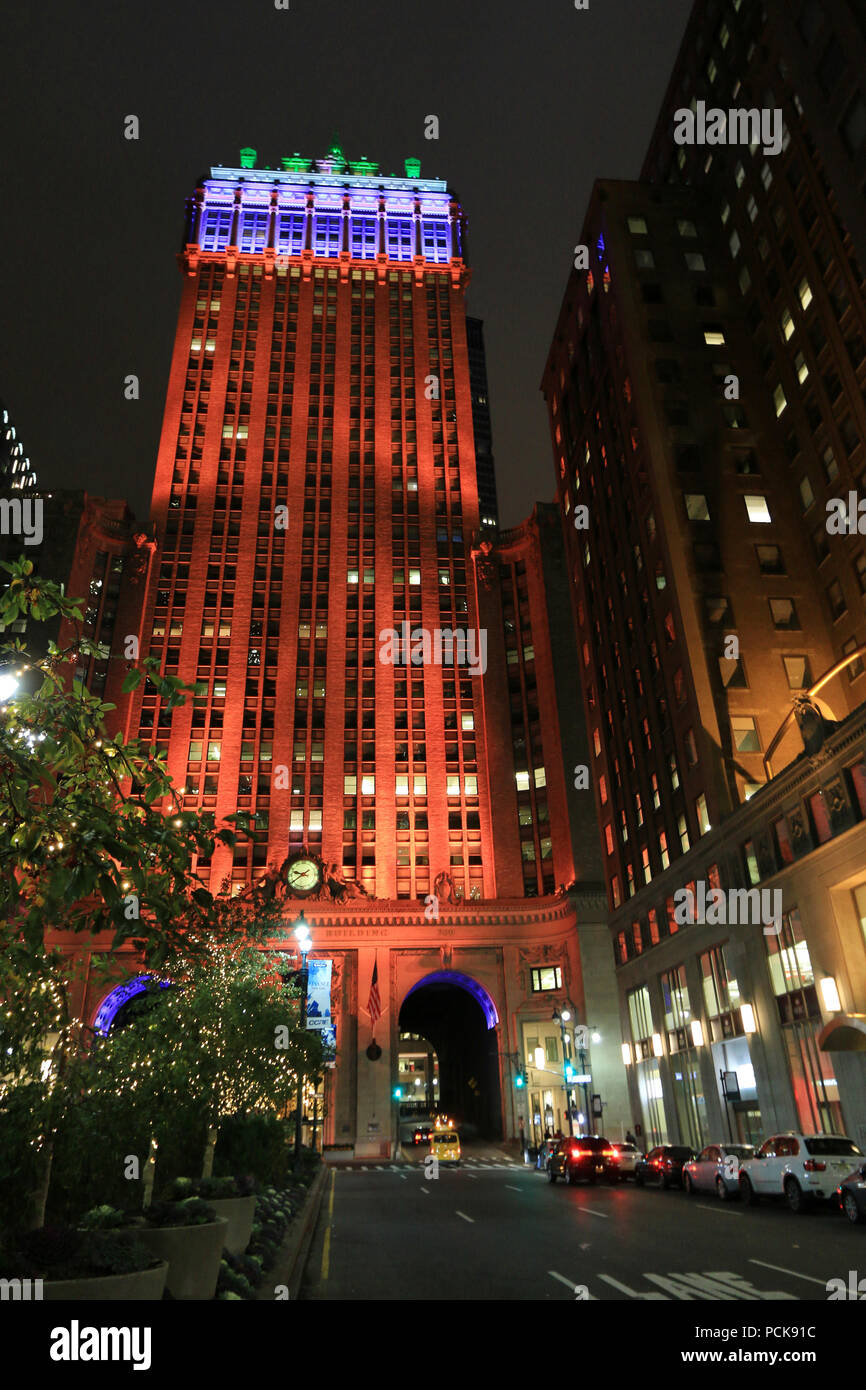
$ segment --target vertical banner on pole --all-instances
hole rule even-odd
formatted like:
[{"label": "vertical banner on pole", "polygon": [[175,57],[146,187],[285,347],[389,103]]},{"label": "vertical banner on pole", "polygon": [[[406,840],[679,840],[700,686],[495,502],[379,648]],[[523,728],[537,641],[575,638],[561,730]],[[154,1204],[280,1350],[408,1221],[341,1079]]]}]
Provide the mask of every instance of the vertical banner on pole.
[{"label": "vertical banner on pole", "polygon": [[311,959],[307,961],[308,981],[307,1015],[306,1028],[320,1033],[326,1060],[334,1060],[336,1049],[336,1037],[331,1010],[331,983],[332,961],[328,959]]}]

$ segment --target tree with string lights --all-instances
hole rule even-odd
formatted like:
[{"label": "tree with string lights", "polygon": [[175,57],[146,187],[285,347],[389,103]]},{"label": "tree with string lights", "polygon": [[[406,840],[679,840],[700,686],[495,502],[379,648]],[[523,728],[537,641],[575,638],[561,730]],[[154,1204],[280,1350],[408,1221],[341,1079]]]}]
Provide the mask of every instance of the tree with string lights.
[{"label": "tree with string lights", "polygon": [[[39,1225],[44,1217],[55,1136],[73,1100],[78,1068],[73,1064],[93,1039],[70,1001],[81,997],[70,962],[48,944],[53,933],[73,933],[106,947],[89,967],[117,977],[115,953],[124,947],[149,969],[159,973],[171,958],[189,969],[213,967],[217,942],[240,930],[254,937],[259,914],[222,894],[213,896],[194,870],[197,855],[209,860],[217,840],[233,846],[236,832],[227,825],[217,829],[211,815],[184,810],[162,760],[149,747],[106,732],[105,719],[111,708],[72,674],[82,657],[106,655],[83,631],[82,601],[69,598],[58,584],[38,577],[25,557],[2,566],[9,578],[0,605],[0,743],[0,1037],[5,1073],[0,1079],[0,1179],[17,1179],[17,1188],[35,1178],[33,1221]],[[159,663],[147,658],[127,672],[125,691],[147,679],[170,710],[181,705],[194,687],[159,672]],[[45,657],[33,658],[20,637],[10,635],[21,618],[36,623],[60,618],[60,633],[73,633],[65,648],[50,641]]]}]

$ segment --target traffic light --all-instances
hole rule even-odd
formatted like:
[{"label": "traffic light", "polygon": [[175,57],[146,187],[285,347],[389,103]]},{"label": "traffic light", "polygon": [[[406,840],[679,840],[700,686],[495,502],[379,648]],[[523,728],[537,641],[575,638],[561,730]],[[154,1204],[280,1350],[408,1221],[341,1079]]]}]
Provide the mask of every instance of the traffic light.
[{"label": "traffic light", "polygon": [[394,1087],[393,1098],[397,1100],[402,1099],[403,1093],[402,1087]]},{"label": "traffic light", "polygon": [[576,1074],[572,1065],[567,1063],[565,1070],[565,1078],[568,1083],[574,1083],[576,1076]]},{"label": "traffic light", "polygon": [[526,1077],[525,1073],[518,1071],[515,1076],[514,1085],[516,1089],[523,1089],[526,1084]]}]

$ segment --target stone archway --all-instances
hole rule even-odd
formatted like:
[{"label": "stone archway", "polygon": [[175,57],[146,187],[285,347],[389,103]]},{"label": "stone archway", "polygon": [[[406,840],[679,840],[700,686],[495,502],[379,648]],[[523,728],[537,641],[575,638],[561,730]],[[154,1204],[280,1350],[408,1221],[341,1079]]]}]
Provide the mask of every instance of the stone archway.
[{"label": "stone archway", "polygon": [[426,1037],[434,1048],[439,1061],[440,1081],[439,1095],[442,1111],[456,1118],[465,1138],[502,1139],[502,1102],[499,1045],[499,1011],[488,989],[470,974],[448,968],[426,972],[406,991],[398,1012],[398,1030]]},{"label": "stone archway", "polygon": [[[103,1036],[108,1033],[121,1010],[133,999],[142,994],[153,981],[154,977],[146,973],[142,973],[124,981],[112,989],[99,1003],[93,1017],[92,1026],[96,1033]],[[160,988],[169,988],[169,981],[160,981]]]}]

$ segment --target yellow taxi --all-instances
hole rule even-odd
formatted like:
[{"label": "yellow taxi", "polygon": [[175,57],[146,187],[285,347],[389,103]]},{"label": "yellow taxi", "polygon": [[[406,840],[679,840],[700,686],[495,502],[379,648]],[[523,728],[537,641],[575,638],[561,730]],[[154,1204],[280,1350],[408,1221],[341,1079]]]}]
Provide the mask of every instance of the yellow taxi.
[{"label": "yellow taxi", "polygon": [[459,1164],[461,1159],[461,1148],[458,1134],[450,1122],[437,1122],[430,1132],[428,1156],[434,1156],[442,1163],[448,1163]]}]

